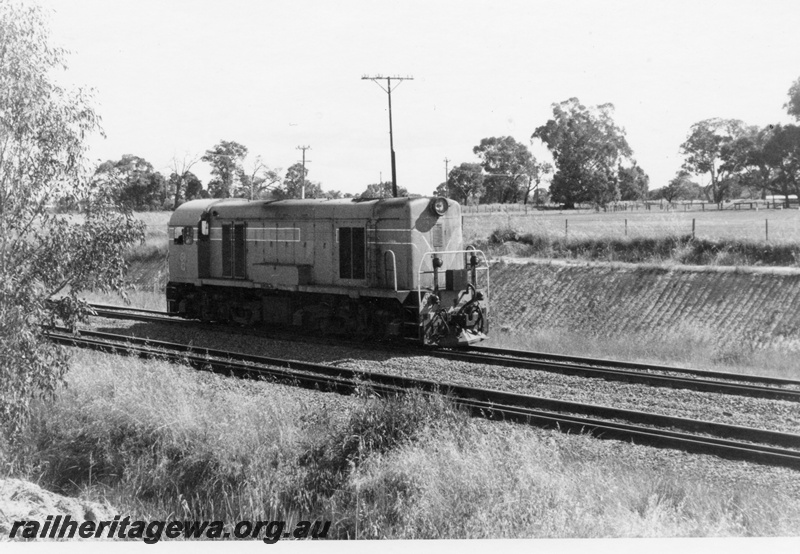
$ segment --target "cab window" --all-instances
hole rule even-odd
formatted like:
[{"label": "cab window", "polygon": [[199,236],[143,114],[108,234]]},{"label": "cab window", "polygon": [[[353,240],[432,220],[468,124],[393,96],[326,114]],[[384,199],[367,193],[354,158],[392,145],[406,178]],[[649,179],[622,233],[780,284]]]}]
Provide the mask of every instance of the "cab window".
[{"label": "cab window", "polygon": [[194,238],[194,230],[192,226],[186,226],[181,228],[179,227],[173,227],[173,241],[175,245],[192,245]]}]

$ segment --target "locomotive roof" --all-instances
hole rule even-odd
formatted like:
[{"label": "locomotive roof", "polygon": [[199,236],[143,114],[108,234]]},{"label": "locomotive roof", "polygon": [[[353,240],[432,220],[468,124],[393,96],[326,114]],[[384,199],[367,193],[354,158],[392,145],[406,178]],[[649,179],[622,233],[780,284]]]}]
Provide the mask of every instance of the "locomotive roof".
[{"label": "locomotive roof", "polygon": [[430,197],[418,197],[414,198],[400,197],[398,198],[372,199],[296,199],[276,201],[264,200],[228,199],[205,199],[186,202],[174,211],[169,223],[170,226],[185,226],[197,224],[203,212],[210,211],[215,218],[243,219],[308,217],[356,219],[371,217],[375,210],[383,211],[424,210],[430,202]]}]

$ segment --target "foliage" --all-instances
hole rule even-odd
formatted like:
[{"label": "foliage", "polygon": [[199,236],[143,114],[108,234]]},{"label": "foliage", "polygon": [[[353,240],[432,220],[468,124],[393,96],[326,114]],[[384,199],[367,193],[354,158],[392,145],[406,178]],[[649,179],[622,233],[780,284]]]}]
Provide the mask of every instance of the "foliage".
[{"label": "foliage", "polygon": [[574,238],[553,237],[545,234],[523,233],[510,227],[503,227],[494,230],[488,237],[489,244],[495,247],[508,243],[516,243],[527,247],[514,253],[523,257],[559,258],[634,263],[656,263],[668,260],[675,263],[693,265],[755,265],[796,267],[800,262],[800,246],[793,244],[765,244],[755,241],[723,239],[714,240],[694,238],[690,235],[675,236],[619,238],[589,236]]},{"label": "foliage", "polygon": [[359,395],[363,399],[349,414],[348,419],[336,429],[330,430],[329,414],[319,414],[328,432],[322,439],[315,432],[303,447],[298,458],[298,465],[304,475],[302,486],[306,491],[304,509],[311,510],[323,503],[346,485],[350,473],[366,462],[369,457],[386,453],[405,443],[412,442],[426,429],[438,425],[443,425],[463,417],[442,397],[430,397],[421,393],[411,393],[386,399],[370,397],[368,390],[362,390]]},{"label": "foliage", "polygon": [[183,200],[187,201],[205,197],[204,195],[206,192],[202,187],[202,183],[198,177],[190,171],[186,171],[181,175],[173,172],[170,177],[167,183],[168,193],[175,190],[175,206],[179,205]]},{"label": "foliage", "polygon": [[788,113],[800,122],[800,77],[794,81],[788,92],[789,100],[784,106]]},{"label": "foliage", "polygon": [[730,188],[735,182],[732,178],[741,167],[741,157],[737,155],[737,148],[742,144],[735,141],[745,135],[747,128],[741,120],[732,119],[712,118],[695,123],[691,128],[689,135],[686,140],[681,146],[681,152],[685,156],[684,169],[697,174],[709,174],[710,182],[706,189],[706,196],[709,201],[720,203],[728,196]]},{"label": "foliage", "polygon": [[694,199],[694,193],[699,186],[690,179],[691,174],[685,170],[679,170],[674,178],[670,180],[669,184],[661,189],[659,189],[655,199],[663,198],[669,202],[680,200]]},{"label": "foliage", "polygon": [[168,183],[169,193],[174,199],[172,206],[174,210],[182,203],[183,199],[189,200],[201,197],[202,185],[199,180],[190,170],[200,159],[196,157],[192,157],[187,154],[180,158],[176,156],[172,159],[170,166],[171,172]]},{"label": "foliage", "polygon": [[[87,289],[120,290],[123,286],[123,249],[143,237],[142,226],[129,214],[114,210],[113,197],[90,180],[84,165],[84,137],[98,128],[98,119],[84,91],[69,92],[58,85],[53,76],[65,67],[63,50],[49,46],[47,24],[40,8],[9,2],[0,4],[0,176],[0,368],[0,417],[5,429],[13,434],[24,418],[34,397],[51,394],[68,367],[65,353],[45,340],[41,325],[60,320],[72,325],[89,311],[78,295]],[[63,203],[65,197],[84,212],[78,217],[51,213],[50,207]]]},{"label": "foliage", "polygon": [[785,195],[794,194],[800,196],[800,126],[790,124],[788,125],[777,125],[772,128],[763,148],[763,156],[765,163],[772,169],[771,178],[768,185],[770,191]]},{"label": "foliage", "polygon": [[624,201],[629,201],[642,200],[647,197],[649,178],[642,168],[635,164],[628,168],[620,166],[618,172],[620,199]]},{"label": "foliage", "polygon": [[[773,125],[760,129],[754,126],[744,128],[741,134],[732,141],[725,149],[723,154],[725,158],[725,167],[730,168],[737,181],[738,188],[747,191],[749,197],[762,198],[769,191],[773,170],[767,157],[765,148],[772,133]],[[729,198],[733,195],[729,193]]]},{"label": "foliage", "polygon": [[214,148],[209,150],[201,157],[201,161],[211,164],[213,178],[209,185],[209,193],[215,198],[230,198],[240,180],[243,170],[243,161],[248,151],[247,147],[233,141],[221,140]]},{"label": "foliage", "polygon": [[167,185],[162,175],[153,168],[152,164],[140,157],[133,155],[127,154],[117,161],[106,161],[98,167],[95,173],[95,177],[98,181],[98,186],[108,187],[116,201],[122,205],[132,210],[149,210],[161,208],[165,204]]},{"label": "foliage", "polygon": [[[359,197],[363,199],[380,198],[389,198],[393,197],[392,184],[393,183],[384,181],[380,183],[369,184],[363,193]],[[404,187],[398,185],[398,197],[408,197],[409,195],[408,190]]]},{"label": "foliage", "polygon": [[563,203],[569,208],[573,208],[576,203],[587,202],[604,205],[619,198],[619,167],[624,159],[630,158],[632,151],[627,142],[624,130],[613,121],[613,104],[603,104],[591,109],[583,106],[576,97],[553,105],[553,118],[535,130],[532,137],[541,140],[551,151],[557,170],[553,178],[550,190],[553,201]]},{"label": "foliage", "polygon": [[271,169],[264,164],[261,157],[257,156],[248,171],[241,170],[240,179],[240,186],[236,192],[236,196],[241,196],[252,200],[262,198],[267,194],[269,190],[280,184],[280,178],[277,171]]},{"label": "foliage", "polygon": [[443,196],[451,197],[457,199],[466,205],[470,199],[478,199],[484,194],[485,188],[484,183],[485,177],[482,171],[482,165],[475,163],[468,163],[464,162],[450,170],[447,181],[444,185],[444,190],[437,189],[437,194]]},{"label": "foliage", "polygon": [[[325,198],[326,196],[319,183],[306,180],[309,170],[304,169],[302,163],[296,163],[288,168],[282,187],[275,189],[273,193],[274,197],[280,200],[287,199],[299,199],[303,197],[307,199],[318,198]],[[305,187],[304,193],[302,188]]]},{"label": "foliage", "polygon": [[[479,145],[474,147],[473,152],[481,159],[481,166],[485,173],[484,185],[485,191],[481,200],[486,203],[510,203],[517,202],[521,196],[527,197],[533,175],[537,170],[536,160],[526,146],[516,141],[512,136],[492,137],[482,139]],[[527,180],[527,189],[523,192],[522,184]]]}]

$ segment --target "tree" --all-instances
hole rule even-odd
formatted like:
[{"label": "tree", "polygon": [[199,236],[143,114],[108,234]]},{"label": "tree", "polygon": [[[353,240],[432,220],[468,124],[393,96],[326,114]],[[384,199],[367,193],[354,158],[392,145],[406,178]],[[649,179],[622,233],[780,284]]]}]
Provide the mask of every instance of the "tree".
[{"label": "tree", "polygon": [[553,105],[553,118],[535,130],[531,138],[541,140],[551,152],[557,170],[551,182],[550,191],[553,201],[565,204],[567,208],[573,208],[578,202],[590,202],[600,205],[619,199],[619,166],[632,156],[632,151],[626,140],[625,133],[613,120],[613,104],[605,104],[592,108],[584,107],[576,97]]},{"label": "tree", "polygon": [[[382,182],[380,183],[369,184],[365,190],[359,197],[363,199],[378,198],[393,198],[392,189],[392,182]],[[401,186],[398,186],[398,197],[408,197],[409,195],[407,189]]]},{"label": "tree", "polygon": [[302,189],[305,185],[305,199],[320,198],[324,198],[325,195],[320,184],[316,182],[307,181],[306,177],[309,171],[308,169],[304,169],[301,163],[297,163],[288,168],[282,187],[275,189],[274,195],[278,200],[297,198],[298,199],[302,197]]},{"label": "tree", "polygon": [[525,182],[526,177],[530,180],[535,163],[535,159],[526,146],[516,141],[512,136],[483,138],[480,144],[474,147],[473,151],[481,160],[481,166],[485,173],[483,201],[487,203],[510,203],[517,202],[521,194],[521,183]]},{"label": "tree", "polygon": [[216,198],[230,198],[243,172],[242,165],[248,151],[246,147],[236,142],[221,140],[213,149],[207,150],[200,160],[211,164],[213,178],[209,185],[209,192]]},{"label": "tree", "polygon": [[763,153],[766,162],[772,170],[772,175],[768,187],[772,192],[783,195],[796,194],[800,197],[800,125],[775,125],[764,146]]},{"label": "tree", "polygon": [[444,191],[437,190],[437,194],[459,199],[465,206],[470,199],[479,199],[484,193],[485,189],[484,184],[485,176],[483,173],[481,164],[464,162],[450,170]]},{"label": "tree", "polygon": [[626,201],[633,201],[642,200],[647,197],[649,178],[645,172],[639,166],[634,164],[633,166],[628,168],[620,166],[618,172],[620,199]]},{"label": "tree", "polygon": [[109,187],[117,201],[130,209],[137,210],[160,208],[166,203],[166,183],[162,175],[154,170],[153,166],[143,158],[127,154],[117,161],[106,161],[98,167],[95,173],[95,177],[102,186]]},{"label": "tree", "polygon": [[735,182],[730,178],[740,169],[739,161],[732,153],[732,143],[745,134],[747,128],[741,120],[713,118],[695,123],[691,128],[688,138],[681,146],[681,151],[685,158],[683,168],[695,174],[709,174],[710,182],[706,189],[706,196],[708,200],[717,203],[721,202],[727,197],[730,186]]},{"label": "tree", "polygon": [[[0,4],[0,315],[0,418],[3,430],[12,435],[20,428],[33,398],[52,395],[68,367],[67,351],[48,342],[41,325],[61,321],[72,326],[91,311],[80,295],[86,290],[121,291],[125,264],[123,253],[127,247],[144,238],[143,225],[127,213],[118,211],[109,192],[97,187],[85,162],[84,137],[98,130],[99,120],[85,91],[69,91],[56,84],[59,71],[65,68],[64,51],[50,46],[47,22],[39,7],[6,1]],[[51,213],[50,207],[67,200],[83,210],[79,217]]]},{"label": "tree", "polygon": [[[173,172],[170,177],[167,183],[168,191],[171,194],[175,193],[179,205],[183,200],[187,201],[199,198],[203,198],[205,192],[202,187],[202,183],[197,176],[190,171],[187,171],[181,175]],[[183,186],[184,194],[180,195],[176,192],[182,188]]]},{"label": "tree", "polygon": [[[190,175],[196,178],[190,171],[193,166],[199,161],[199,157],[184,154],[183,158],[173,157],[170,166],[171,172],[169,184],[174,187],[174,198],[173,209],[175,209],[180,205],[182,192],[187,188],[188,184],[185,178]],[[188,191],[185,198],[189,198]],[[173,180],[173,175],[176,178]]]},{"label": "tree", "polygon": [[794,81],[788,92],[789,100],[784,106],[788,113],[800,122],[800,77]]},{"label": "tree", "polygon": [[676,174],[670,181],[668,185],[660,189],[660,194],[657,195],[657,198],[662,198],[671,203],[676,200],[685,199],[690,193],[692,189],[692,185],[698,186],[690,180],[691,174],[685,170],[679,170]]},{"label": "tree", "polygon": [[527,183],[524,192],[523,204],[527,204],[531,192],[536,197],[538,197],[539,186],[545,175],[552,173],[553,169],[552,165],[548,163],[539,163],[534,159],[528,164]]},{"label": "tree", "polygon": [[261,156],[257,156],[248,170],[242,170],[240,174],[240,185],[236,192],[236,196],[240,196],[253,200],[263,197],[268,191],[280,184],[281,180],[277,171],[271,169],[263,163]]},{"label": "tree", "polygon": [[773,169],[770,165],[765,150],[767,142],[773,133],[774,126],[771,125],[761,129],[755,126],[749,127],[743,127],[740,134],[721,149],[722,167],[727,170],[736,180],[736,187],[747,190],[750,197],[765,198],[772,179]]}]

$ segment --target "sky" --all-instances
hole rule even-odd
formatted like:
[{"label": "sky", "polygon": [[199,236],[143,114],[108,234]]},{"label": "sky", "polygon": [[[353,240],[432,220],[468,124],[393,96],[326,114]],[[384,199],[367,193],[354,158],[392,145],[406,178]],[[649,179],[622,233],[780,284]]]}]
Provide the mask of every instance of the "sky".
[{"label": "sky", "polygon": [[[306,146],[308,177],[327,190],[360,193],[371,183],[391,180],[387,93],[363,75],[414,77],[397,85],[391,96],[398,185],[427,196],[445,179],[445,167],[478,160],[471,150],[485,137],[509,135],[528,146],[540,161],[549,161],[549,152],[530,136],[552,116],[552,104],[576,97],[586,106],[613,103],[615,122],[624,129],[636,161],[650,175],[650,189],[665,186],[681,167],[680,147],[693,123],[713,117],[734,118],[758,126],[792,121],[784,109],[790,84],[800,76],[800,3],[795,0],[662,1],[370,0],[245,0],[207,1],[157,0],[40,0],[50,15],[52,44],[68,49],[66,84],[91,88],[106,137],[91,138],[91,161],[117,160],[125,154],[142,156],[167,175],[174,159],[197,158],[222,140],[239,142],[249,149],[246,167],[258,157],[282,174],[302,157],[298,146]],[[200,161],[191,169],[206,183],[210,166]]]}]

